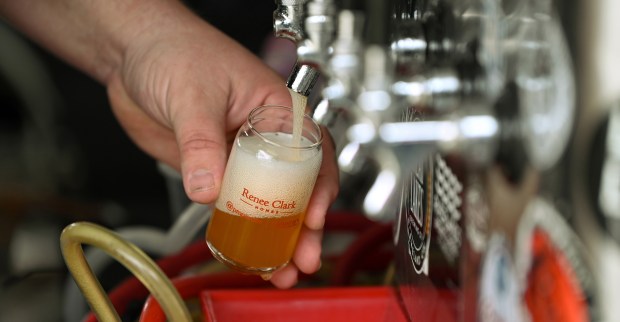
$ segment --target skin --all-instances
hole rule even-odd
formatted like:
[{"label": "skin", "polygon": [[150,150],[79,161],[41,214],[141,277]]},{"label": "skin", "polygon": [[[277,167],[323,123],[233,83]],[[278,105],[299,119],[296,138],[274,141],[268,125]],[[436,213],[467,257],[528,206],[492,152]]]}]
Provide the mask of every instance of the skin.
[{"label": "skin", "polygon": [[[186,193],[191,200],[200,203],[212,203],[218,195],[231,141],[252,108],[264,104],[291,105],[291,99],[282,79],[249,51],[192,13],[179,2],[168,0],[107,0],[103,1],[67,0],[42,1],[38,0],[0,0],[0,14],[19,30],[59,57],[97,80],[106,87],[111,107],[119,122],[137,146],[156,159],[169,165],[181,172]],[[271,281],[278,288],[289,288],[296,284],[299,272],[313,273],[320,268],[321,240],[326,211],[338,194],[338,175],[332,142],[327,135],[323,145],[323,162],[292,263],[274,274]]]}]

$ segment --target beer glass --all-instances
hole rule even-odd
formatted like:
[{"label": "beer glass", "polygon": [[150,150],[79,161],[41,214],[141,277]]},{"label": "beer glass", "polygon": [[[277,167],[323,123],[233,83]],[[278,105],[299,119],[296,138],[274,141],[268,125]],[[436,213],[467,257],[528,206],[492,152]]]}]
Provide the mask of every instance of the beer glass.
[{"label": "beer glass", "polygon": [[322,160],[322,135],[319,125],[306,115],[297,118],[297,129],[301,128],[301,137],[293,135],[294,119],[293,108],[271,105],[258,107],[251,111],[246,122],[238,132],[227,164],[219,197],[215,203],[215,209],[209,223],[206,234],[206,241],[215,258],[235,269],[247,273],[269,276],[274,271],[286,265],[292,257]]}]

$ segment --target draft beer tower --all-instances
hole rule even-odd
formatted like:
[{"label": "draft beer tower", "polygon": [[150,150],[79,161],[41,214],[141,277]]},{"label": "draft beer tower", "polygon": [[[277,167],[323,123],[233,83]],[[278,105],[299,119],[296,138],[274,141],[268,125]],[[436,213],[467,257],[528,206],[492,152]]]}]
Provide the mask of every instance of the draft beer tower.
[{"label": "draft beer tower", "polygon": [[[559,320],[582,321],[595,316],[591,275],[579,244],[565,218],[543,192],[547,173],[557,167],[571,134],[575,109],[575,81],[569,49],[556,9],[551,1],[447,0],[276,0],[274,31],[277,36],[292,40],[297,46],[297,63],[286,84],[293,89],[300,83],[307,95],[319,72],[324,78],[323,85],[313,87],[323,98],[314,109],[313,118],[329,127],[336,141],[343,193],[349,206],[359,208],[372,220],[393,222],[396,271],[396,288],[408,319],[418,321],[542,321],[551,314]],[[553,270],[554,289],[536,287]]]}]

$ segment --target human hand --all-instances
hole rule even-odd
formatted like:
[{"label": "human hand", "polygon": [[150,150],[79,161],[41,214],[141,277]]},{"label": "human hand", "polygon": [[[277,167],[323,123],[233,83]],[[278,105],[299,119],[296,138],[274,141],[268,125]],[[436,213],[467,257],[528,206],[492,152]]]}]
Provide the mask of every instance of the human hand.
[{"label": "human hand", "polygon": [[[147,153],[181,172],[186,193],[191,200],[201,203],[212,203],[218,196],[231,142],[252,108],[264,104],[291,105],[291,99],[283,80],[257,58],[235,42],[179,5],[175,10],[144,29],[125,51],[120,68],[111,75],[107,84],[109,98],[115,115],[132,140]],[[272,276],[273,284],[281,288],[288,288],[296,284],[298,272],[313,273],[320,267],[321,239],[325,213],[336,196],[338,188],[338,173],[335,161],[333,144],[325,130],[323,163],[313,193],[292,263]]]},{"label": "human hand", "polygon": [[338,169],[336,163],[334,142],[326,129],[323,126],[323,141],[322,146],[323,156],[323,160],[312,195],[311,196],[304,224],[301,229],[297,246],[291,263],[283,268],[275,272],[271,279],[272,283],[276,286],[282,288],[289,288],[296,284],[299,271],[307,274],[311,274],[317,271],[321,266],[321,245],[326,212],[331,204],[335,199],[338,193],[339,185]]}]

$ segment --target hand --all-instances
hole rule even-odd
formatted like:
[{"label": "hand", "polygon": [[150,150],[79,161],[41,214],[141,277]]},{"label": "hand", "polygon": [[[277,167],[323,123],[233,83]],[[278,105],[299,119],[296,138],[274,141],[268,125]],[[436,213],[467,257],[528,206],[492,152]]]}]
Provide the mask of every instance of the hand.
[{"label": "hand", "polygon": [[[137,37],[125,51],[120,68],[110,76],[107,86],[111,105],[118,120],[135,143],[153,157],[181,171],[186,192],[191,200],[201,203],[212,203],[218,196],[230,145],[238,129],[252,108],[264,104],[291,105],[291,99],[282,79],[244,48],[205,22],[185,10],[178,9],[173,16],[158,20]],[[338,174],[335,162],[333,145],[325,131],[323,162],[292,263],[272,276],[273,284],[281,288],[291,287],[296,283],[298,272],[313,273],[320,267],[321,239],[325,213],[336,196],[338,188]]]},{"label": "hand", "polygon": [[296,284],[299,271],[309,274],[316,272],[321,266],[321,244],[326,213],[329,207],[336,197],[338,193],[339,185],[338,168],[336,163],[334,142],[326,129],[323,127],[323,142],[322,146],[323,154],[323,159],[314,189],[310,199],[309,205],[304,223],[301,230],[299,240],[291,263],[274,274],[271,280],[274,285],[281,288],[289,288]]}]

